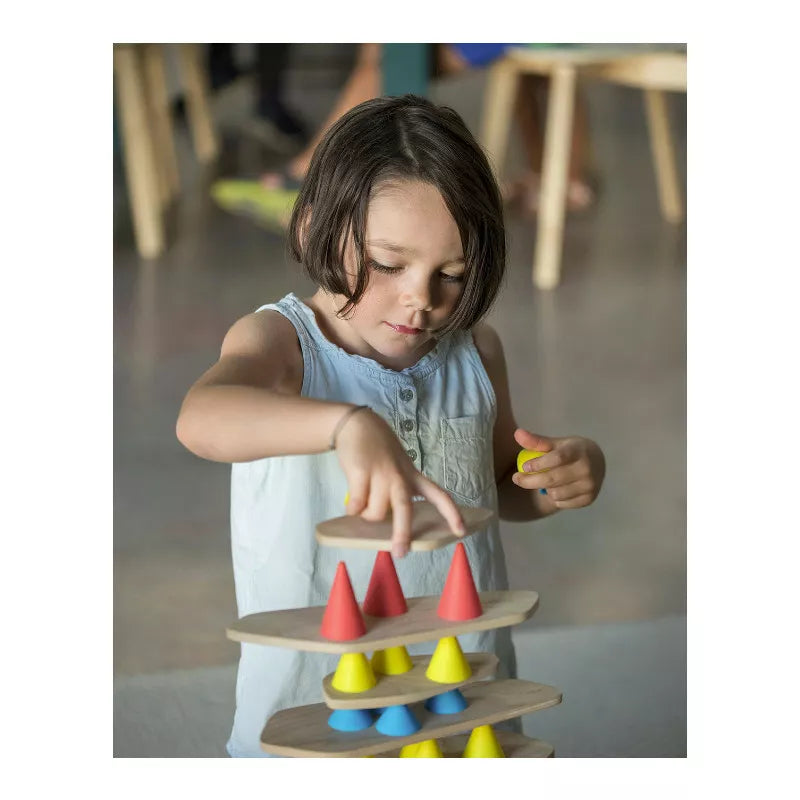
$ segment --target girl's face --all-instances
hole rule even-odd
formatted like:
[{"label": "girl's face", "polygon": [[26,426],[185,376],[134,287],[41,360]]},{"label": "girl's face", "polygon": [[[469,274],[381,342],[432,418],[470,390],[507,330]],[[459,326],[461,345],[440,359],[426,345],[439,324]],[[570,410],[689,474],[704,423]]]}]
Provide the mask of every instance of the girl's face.
[{"label": "girl's face", "polygon": [[[429,184],[411,181],[385,185],[378,190],[369,205],[365,236],[369,281],[365,292],[348,319],[331,320],[346,350],[369,357],[392,369],[401,370],[414,364],[435,345],[435,331],[442,327],[455,308],[463,289],[464,259],[459,231],[438,190]],[[355,258],[352,254],[347,268],[355,275]]]}]

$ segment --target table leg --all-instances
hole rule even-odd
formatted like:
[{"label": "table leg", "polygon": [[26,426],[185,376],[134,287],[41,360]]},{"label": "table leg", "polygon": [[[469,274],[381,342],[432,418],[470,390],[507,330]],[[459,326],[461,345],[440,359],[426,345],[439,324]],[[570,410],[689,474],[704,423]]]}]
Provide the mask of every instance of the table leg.
[{"label": "table leg", "polygon": [[679,223],[683,218],[683,210],[680,192],[678,186],[678,180],[673,143],[670,132],[665,93],[661,90],[644,90],[649,132],[662,214],[667,221],[674,224]]},{"label": "table leg", "polygon": [[179,192],[179,175],[174,142],[173,128],[165,75],[163,45],[159,44],[148,44],[143,46],[143,55],[148,104],[152,128],[159,187],[162,203],[166,206]]},{"label": "table leg", "polygon": [[569,164],[572,135],[572,124],[575,98],[576,74],[574,67],[566,65],[557,67],[551,75],[545,136],[538,228],[532,277],[535,286],[540,289],[553,289],[559,283]]},{"label": "table leg", "polygon": [[140,60],[136,45],[119,45],[114,47],[114,69],[123,134],[123,154],[133,220],[134,233],[139,254],[144,258],[154,258],[162,253],[164,246],[164,234],[153,149],[148,121],[144,87]]},{"label": "table leg", "polygon": [[519,73],[514,65],[500,60],[489,69],[484,99],[481,128],[481,142],[494,169],[497,180],[501,181],[510,132]]},{"label": "table leg", "polygon": [[187,109],[195,152],[200,163],[207,163],[213,160],[218,152],[218,143],[208,104],[208,82],[201,67],[199,49],[197,44],[179,44],[179,58],[185,93]]}]

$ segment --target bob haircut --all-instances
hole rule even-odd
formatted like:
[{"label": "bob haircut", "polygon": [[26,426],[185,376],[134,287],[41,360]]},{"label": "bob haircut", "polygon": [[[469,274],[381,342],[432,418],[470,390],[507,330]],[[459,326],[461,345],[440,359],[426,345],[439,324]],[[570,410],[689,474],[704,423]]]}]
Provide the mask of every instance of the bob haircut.
[{"label": "bob haircut", "polygon": [[[453,312],[439,332],[470,329],[488,312],[498,293],[505,272],[506,246],[500,192],[485,155],[457,112],[412,94],[400,97],[378,98],[359,104],[340,118],[328,131],[315,150],[310,166],[293,209],[288,236],[292,256],[303,265],[310,278],[326,291],[348,297],[338,314],[347,316],[362,297],[370,279],[364,240],[369,201],[385,184],[418,179],[437,188],[459,229],[465,261],[463,291]],[[357,260],[357,276],[351,291],[344,265],[347,246],[352,240]]]}]

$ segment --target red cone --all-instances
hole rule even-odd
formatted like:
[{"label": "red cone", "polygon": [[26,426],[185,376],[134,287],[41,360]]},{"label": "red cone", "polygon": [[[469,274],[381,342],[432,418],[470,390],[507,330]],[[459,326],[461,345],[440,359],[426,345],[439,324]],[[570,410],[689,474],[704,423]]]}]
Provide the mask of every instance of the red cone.
[{"label": "red cone", "polygon": [[388,617],[399,615],[407,612],[407,606],[391,555],[388,551],[378,551],[365,598],[362,605],[362,611],[373,616]]},{"label": "red cone", "polygon": [[320,628],[320,634],[327,639],[338,641],[345,641],[358,638],[366,633],[366,627],[360,612],[344,562],[340,560],[336,573],[326,609],[323,616]]},{"label": "red cone", "polygon": [[463,542],[457,542],[451,564],[437,611],[439,617],[452,621],[460,621],[472,619],[481,616],[483,611],[471,572],[465,548]]}]

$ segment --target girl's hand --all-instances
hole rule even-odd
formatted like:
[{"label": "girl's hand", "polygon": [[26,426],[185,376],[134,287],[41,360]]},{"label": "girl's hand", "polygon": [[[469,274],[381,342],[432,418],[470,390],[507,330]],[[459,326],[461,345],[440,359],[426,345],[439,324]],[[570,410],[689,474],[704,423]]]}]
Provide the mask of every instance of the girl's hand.
[{"label": "girl's hand", "polygon": [[359,515],[364,519],[375,521],[384,519],[388,510],[392,510],[392,555],[398,558],[403,557],[408,550],[411,537],[412,497],[421,494],[438,509],[455,535],[462,536],[465,531],[464,522],[456,505],[448,493],[431,481],[415,468],[396,435],[385,421],[371,410],[365,409],[354,414],[341,429],[336,440],[336,448],[340,463],[347,479],[350,498],[347,507],[347,515]]},{"label": "girl's hand", "polygon": [[549,502],[560,509],[580,508],[591,504],[598,496],[605,474],[605,460],[602,450],[595,442],[583,437],[546,437],[518,428],[513,437],[525,449],[542,451],[546,454],[529,461],[523,466],[533,471],[517,472],[512,476],[513,482],[520,487],[531,490],[546,489]]}]

